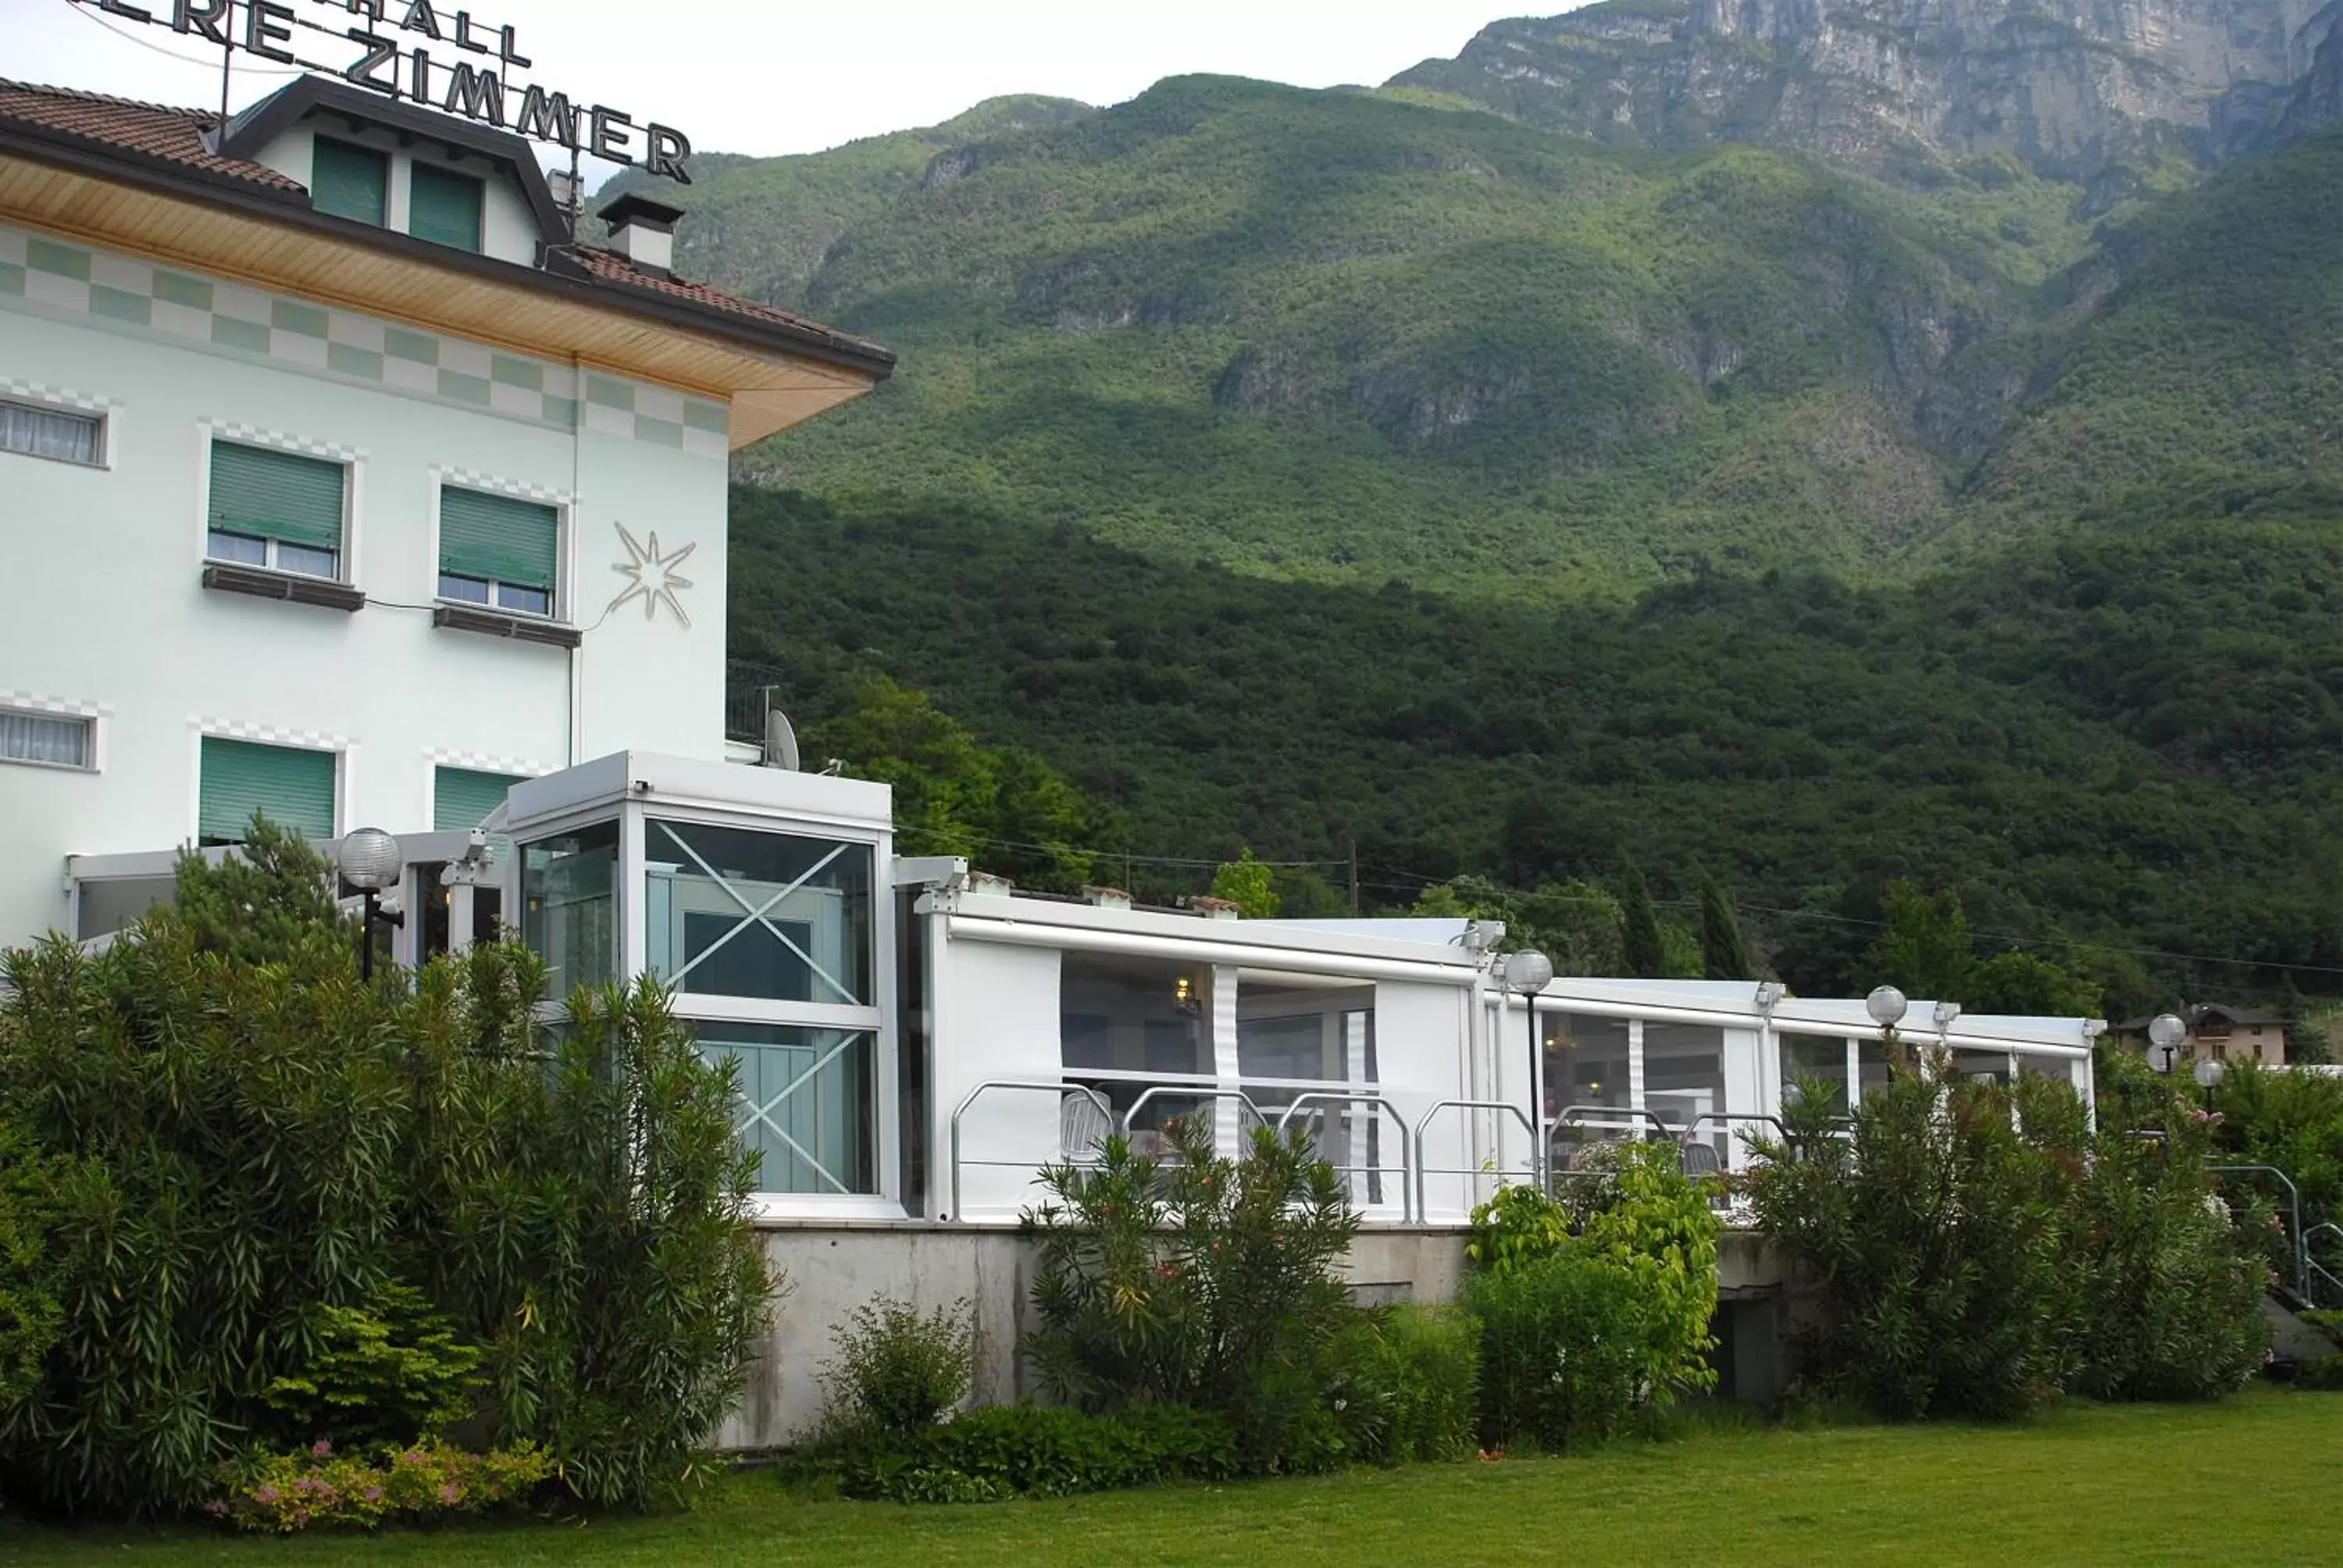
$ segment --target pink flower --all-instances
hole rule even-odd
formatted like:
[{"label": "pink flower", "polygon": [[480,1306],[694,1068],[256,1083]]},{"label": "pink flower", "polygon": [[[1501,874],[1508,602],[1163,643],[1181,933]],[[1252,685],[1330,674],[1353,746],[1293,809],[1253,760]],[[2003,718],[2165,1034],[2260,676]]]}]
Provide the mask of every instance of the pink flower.
[{"label": "pink flower", "polygon": [[452,1482],[442,1485],[437,1495],[443,1503],[452,1506],[458,1503],[461,1494],[458,1486]]},{"label": "pink flower", "polygon": [[382,1499],[382,1488],[378,1486],[370,1486],[366,1489],[366,1500],[369,1503],[380,1503]]},{"label": "pink flower", "polygon": [[321,1458],[330,1457],[333,1452],[331,1442],[327,1440],[321,1439],[312,1445],[311,1453],[313,1457]]},{"label": "pink flower", "polygon": [[254,1497],[256,1502],[266,1504],[273,1503],[278,1501],[281,1495],[275,1486],[264,1483],[255,1491]]}]

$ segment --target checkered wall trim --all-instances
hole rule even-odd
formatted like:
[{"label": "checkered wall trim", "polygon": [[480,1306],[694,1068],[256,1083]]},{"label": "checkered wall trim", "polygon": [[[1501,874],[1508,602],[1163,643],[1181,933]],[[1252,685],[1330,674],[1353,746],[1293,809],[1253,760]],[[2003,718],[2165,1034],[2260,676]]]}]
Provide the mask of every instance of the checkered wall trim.
[{"label": "checkered wall trim", "polygon": [[277,367],[383,388],[458,407],[568,431],[580,416],[587,430],[719,459],[729,455],[729,414],[724,406],[588,370],[579,378],[569,367],[512,355],[463,339],[427,333],[367,317],[203,277],[0,225],[0,307],[23,303],[243,357],[262,359]]}]

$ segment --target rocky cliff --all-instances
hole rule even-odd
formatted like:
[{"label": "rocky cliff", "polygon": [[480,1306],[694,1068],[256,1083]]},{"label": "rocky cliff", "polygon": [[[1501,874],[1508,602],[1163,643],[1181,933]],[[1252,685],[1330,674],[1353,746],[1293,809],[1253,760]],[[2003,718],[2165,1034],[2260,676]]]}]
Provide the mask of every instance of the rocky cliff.
[{"label": "rocky cliff", "polygon": [[2091,183],[2177,155],[2201,166],[2272,137],[2281,122],[2317,112],[2316,95],[2305,91],[2338,23],[2330,0],[1610,0],[1561,16],[1498,22],[1483,31],[1455,60],[1425,61],[1391,85],[1464,98],[1524,122],[1622,144],[1682,150],[1722,141],[1761,141],[1891,176],[1993,154],[2014,154],[2046,177]]}]

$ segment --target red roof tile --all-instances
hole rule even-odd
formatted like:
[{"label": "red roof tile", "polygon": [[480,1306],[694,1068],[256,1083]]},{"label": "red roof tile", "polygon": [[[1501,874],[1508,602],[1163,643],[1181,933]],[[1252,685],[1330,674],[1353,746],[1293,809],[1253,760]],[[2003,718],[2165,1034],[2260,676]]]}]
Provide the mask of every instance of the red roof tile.
[{"label": "red roof tile", "polygon": [[217,116],[208,111],[169,107],[84,92],[0,80],[0,120],[11,120],[285,192],[307,194],[301,184],[268,167],[246,160],[216,156],[206,148],[206,136],[216,125]]},{"label": "red roof tile", "polygon": [[892,353],[879,345],[760,303],[745,299],[703,285],[670,276],[662,277],[639,270],[625,256],[606,248],[579,244],[569,247],[570,254],[597,279],[649,291],[757,321],[824,337],[844,349],[892,357]]}]

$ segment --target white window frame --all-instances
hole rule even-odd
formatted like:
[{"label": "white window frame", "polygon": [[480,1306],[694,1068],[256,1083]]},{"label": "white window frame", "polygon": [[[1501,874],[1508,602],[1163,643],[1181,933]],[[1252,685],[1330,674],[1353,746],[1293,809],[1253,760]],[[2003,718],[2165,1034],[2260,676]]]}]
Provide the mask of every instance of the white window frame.
[{"label": "white window frame", "polygon": [[116,409],[108,403],[63,390],[0,378],[0,402],[40,413],[86,420],[95,426],[96,457],[92,460],[53,457],[12,447],[0,447],[0,457],[20,457],[85,470],[108,471],[113,467]]},{"label": "white window frame", "polygon": [[0,716],[81,724],[85,737],[85,760],[78,764],[0,755],[0,766],[30,768],[62,773],[96,774],[104,771],[101,741],[103,728],[98,714],[79,708],[0,698]]},{"label": "white window frame", "polygon": [[[578,625],[574,598],[574,551],[577,503],[573,495],[475,472],[434,467],[427,473],[427,548],[433,602],[564,626]],[[499,581],[441,569],[441,508],[444,490],[452,487],[552,508],[558,516],[554,582],[548,593],[550,607],[542,612],[508,607],[498,602]],[[482,584],[488,589],[486,601],[455,597],[443,591],[442,583],[447,578]]]},{"label": "white window frame", "polygon": [[[198,560],[269,571],[293,578],[356,587],[366,454],[365,450],[207,418],[197,423],[198,482],[195,508]],[[340,465],[344,471],[343,515],[340,548],[336,552],[336,572],[330,577],[278,566],[277,540],[265,540],[265,564],[256,568],[253,563],[213,554],[209,514],[214,447],[220,442],[253,447]]]}]

